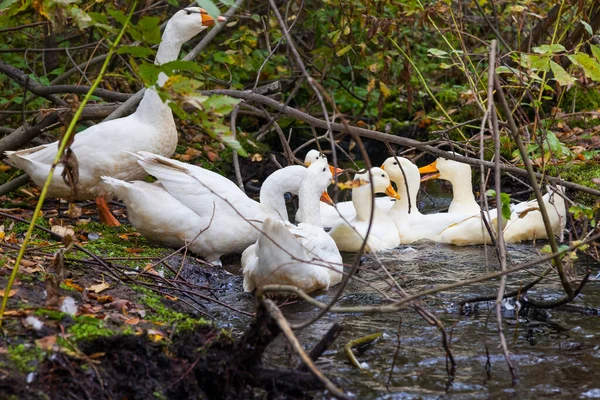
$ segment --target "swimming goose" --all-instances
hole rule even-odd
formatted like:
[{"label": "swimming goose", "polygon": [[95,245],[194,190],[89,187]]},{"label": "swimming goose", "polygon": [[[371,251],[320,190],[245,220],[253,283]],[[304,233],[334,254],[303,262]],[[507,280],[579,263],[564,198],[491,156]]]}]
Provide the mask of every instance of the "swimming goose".
[{"label": "swimming goose", "polygon": [[327,289],[341,281],[343,269],[341,256],[332,238],[323,230],[318,210],[319,196],[330,183],[332,176],[325,159],[311,162],[299,190],[299,210],[297,215],[303,222],[296,226],[288,222],[267,216],[262,226],[262,233],[255,244],[245,249],[241,260],[244,277],[244,290],[249,292],[269,284],[283,284],[296,286],[307,293],[321,289]]},{"label": "swimming goose", "polygon": [[417,196],[420,185],[420,175],[418,167],[408,159],[396,156],[388,158],[381,167],[387,172],[390,178],[396,185],[400,199],[396,201],[388,213],[398,230],[401,244],[409,244],[422,239],[437,241],[441,232],[450,225],[461,221],[468,217],[468,214],[448,213],[422,214],[417,207]]},{"label": "swimming goose", "polygon": [[432,163],[419,169],[420,173],[423,174],[422,180],[439,179],[447,180],[452,184],[453,198],[447,213],[471,214],[479,214],[481,209],[475,198],[472,188],[472,182],[471,165],[440,157]]},{"label": "swimming goose", "polygon": [[[504,233],[504,238],[507,243],[517,243],[526,240],[546,239],[548,238],[537,200],[531,200],[512,207],[512,212],[510,220],[506,222]],[[563,186],[556,186],[556,189],[548,187],[548,191],[542,198],[547,210],[553,233],[557,236],[560,236],[566,224],[566,215],[567,211],[565,201],[560,195],[565,193]]]},{"label": "swimming goose", "polygon": [[[77,159],[79,175],[74,194],[61,176],[65,167],[60,163],[56,168],[48,192],[48,196],[83,200],[96,199],[101,220],[112,227],[120,224],[109,211],[106,201],[112,194],[111,187],[102,181],[101,176],[109,176],[123,180],[132,180],[144,178],[146,174],[135,159],[122,150],[133,152],[143,150],[170,157],[175,151],[178,138],[176,127],[170,107],[163,102],[154,88],[148,88],[136,111],[127,117],[99,123],[74,136],[74,141],[70,147]],[[176,60],[183,44],[216,22],[199,7],[189,7],[175,13],[166,25],[154,64],[161,64]],[[58,150],[58,141],[28,149],[6,152],[9,162],[26,172],[37,186],[43,186]],[[158,78],[158,85],[162,86],[169,78],[162,72]],[[225,21],[221,16],[218,21]]]},{"label": "swimming goose", "polygon": [[[368,183],[352,189],[352,201],[357,215],[347,223],[343,222],[333,227],[330,233],[341,251],[356,252],[360,249],[368,228],[371,214],[373,193],[383,193],[396,198],[400,198],[391,185],[389,175],[379,167],[371,168],[371,174],[367,172],[355,175],[355,180],[362,180]],[[375,205],[372,226],[368,236],[365,250],[369,252],[376,252],[396,247],[401,243],[396,226],[386,213]],[[373,180],[371,184],[371,175]]]}]

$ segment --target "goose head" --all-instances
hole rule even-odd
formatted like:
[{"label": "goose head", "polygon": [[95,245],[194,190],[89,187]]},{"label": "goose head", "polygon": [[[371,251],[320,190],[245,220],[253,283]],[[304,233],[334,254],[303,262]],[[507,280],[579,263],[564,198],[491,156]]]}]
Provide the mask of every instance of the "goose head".
[{"label": "goose head", "polygon": [[[304,161],[305,166],[309,166],[313,163],[317,161],[324,160],[327,162],[327,157],[322,153],[315,149],[311,149],[306,155]],[[331,172],[334,176],[338,175],[343,172],[343,170],[339,168],[329,165],[329,168]]]},{"label": "goose head", "polygon": [[[187,7],[174,14],[169,21],[165,29],[165,34],[172,34],[174,40],[184,43],[191,39],[198,34],[209,27],[215,25],[215,20],[203,9],[199,7]],[[218,22],[225,22],[226,20],[223,16],[218,16]]]},{"label": "goose head", "polygon": [[390,157],[383,163],[381,167],[389,176],[392,181],[395,182],[398,187],[398,191],[405,191],[404,184],[405,186],[405,181],[408,183],[409,191],[413,191],[418,190],[420,178],[419,170],[418,167],[409,160],[403,157]]},{"label": "goose head", "polygon": [[471,178],[471,169],[470,165],[452,160],[440,157],[430,164],[418,169],[422,176],[420,181],[424,181],[432,179],[441,179],[453,182],[457,181],[461,177],[468,177],[469,181]]},{"label": "goose head", "polygon": [[366,190],[370,191],[372,185],[374,193],[384,193],[389,196],[400,200],[400,197],[391,184],[390,178],[386,171],[378,167],[374,167],[369,171],[355,175],[354,179],[357,183],[368,183],[363,185],[352,190]]}]

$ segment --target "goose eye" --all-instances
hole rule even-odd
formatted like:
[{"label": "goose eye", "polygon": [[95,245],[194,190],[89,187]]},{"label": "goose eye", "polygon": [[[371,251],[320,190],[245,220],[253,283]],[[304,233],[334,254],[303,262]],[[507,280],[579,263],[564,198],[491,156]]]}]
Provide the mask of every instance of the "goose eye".
[{"label": "goose eye", "polygon": [[187,11],[187,15],[191,15],[193,13],[191,11]]},{"label": "goose eye", "polygon": [[394,162],[393,165],[398,165],[398,163],[396,162]]},{"label": "goose eye", "polygon": [[383,174],[380,176],[385,178],[385,175]]},{"label": "goose eye", "polygon": [[326,168],[322,168],[324,169],[321,171],[325,172],[326,170]]}]

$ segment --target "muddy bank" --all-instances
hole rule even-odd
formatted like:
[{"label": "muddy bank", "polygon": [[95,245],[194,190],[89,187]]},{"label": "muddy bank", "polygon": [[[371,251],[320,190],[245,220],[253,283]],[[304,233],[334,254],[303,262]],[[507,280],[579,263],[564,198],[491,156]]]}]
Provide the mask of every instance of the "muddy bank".
[{"label": "muddy bank", "polygon": [[307,391],[323,389],[323,385],[308,372],[297,369],[270,368],[262,364],[262,355],[266,348],[280,333],[278,326],[261,306],[256,319],[239,339],[235,340],[226,332],[212,325],[206,325],[178,333],[169,340],[157,340],[147,333],[142,335],[119,335],[80,341],[76,354],[54,353],[41,362],[36,372],[26,376],[18,373],[8,373],[0,379],[0,390],[4,398],[33,399],[45,398],[56,399],[145,399],[152,398],[175,399],[226,399],[249,398],[262,394],[272,398],[304,398]]}]

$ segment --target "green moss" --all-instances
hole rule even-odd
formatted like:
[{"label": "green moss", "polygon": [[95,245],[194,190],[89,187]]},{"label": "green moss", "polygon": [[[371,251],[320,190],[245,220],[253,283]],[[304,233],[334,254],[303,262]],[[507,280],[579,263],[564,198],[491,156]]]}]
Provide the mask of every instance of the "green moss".
[{"label": "green moss", "polygon": [[27,373],[35,371],[38,363],[41,362],[44,356],[44,352],[35,346],[27,344],[20,344],[16,345],[9,345],[7,350],[9,358],[16,368],[23,373]]},{"label": "green moss", "polygon": [[[582,88],[575,85],[574,89],[566,92],[561,105],[563,109],[573,110],[576,112],[594,110],[600,108],[600,92],[595,88]],[[589,126],[589,121],[587,121],[585,126]],[[570,121],[570,125],[572,125],[574,121]],[[573,107],[573,101],[575,105],[574,110]]]},{"label": "green moss", "polygon": [[[136,237],[132,236],[126,241],[118,235],[136,232],[132,227],[125,225],[116,228],[112,227],[108,227],[102,224],[94,222],[91,222],[84,226],[84,231],[98,233],[100,237],[94,241],[90,241],[84,245],[86,249],[97,254],[101,254],[110,257],[129,257],[134,258],[137,256],[154,256],[159,257],[165,254],[165,249],[157,246],[153,244],[143,237]],[[141,252],[134,254],[127,250],[132,248],[141,249]],[[135,259],[131,261],[135,264]]]},{"label": "green moss", "polygon": [[[29,227],[29,223],[15,222],[13,228],[13,232],[18,235],[24,235],[27,231]],[[35,229],[33,233],[36,239],[49,240],[53,239],[51,235],[41,230]],[[36,220],[36,224],[45,228],[50,229],[51,227],[48,221],[45,218],[41,217]]]},{"label": "green moss", "polygon": [[154,292],[148,289],[138,286],[131,287],[137,292],[141,294],[136,300],[149,307],[152,311],[147,315],[146,319],[153,322],[170,325],[176,324],[178,330],[187,330],[192,329],[197,326],[207,324],[208,322],[201,318],[192,318],[182,313],[174,311],[164,304],[162,298]]},{"label": "green moss", "polygon": [[[74,323],[66,328],[66,332],[72,335],[74,340],[78,340],[102,336],[109,336],[122,333],[127,334],[130,332],[120,332],[114,331],[108,328],[103,320],[101,320],[88,316],[77,316],[73,317],[68,314],[59,311],[46,309],[39,309],[35,311],[35,315],[53,320],[60,321],[66,318],[72,318]],[[68,343],[64,342],[60,345],[68,345]]]},{"label": "green moss", "polygon": [[[587,162],[589,163],[582,164],[568,163],[562,166],[556,167],[548,167],[548,172],[553,176],[557,176],[560,174],[561,178],[571,182],[590,187],[594,187],[594,183],[592,182],[592,178],[596,178],[600,176],[600,164],[593,162]],[[598,198],[591,195],[579,192],[577,192],[574,201],[588,206],[593,206]]]},{"label": "green moss", "polygon": [[62,312],[54,310],[48,309],[37,309],[34,314],[40,317],[44,317],[53,320],[59,321],[63,319],[63,317],[68,314],[66,314]]},{"label": "green moss", "polygon": [[76,323],[68,328],[68,332],[74,336],[72,337],[76,340],[86,339],[103,336],[110,336],[118,333],[105,326],[104,321],[88,316],[79,316],[74,318]]}]

